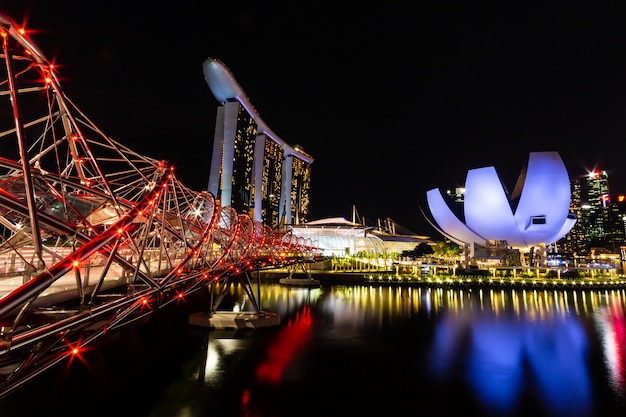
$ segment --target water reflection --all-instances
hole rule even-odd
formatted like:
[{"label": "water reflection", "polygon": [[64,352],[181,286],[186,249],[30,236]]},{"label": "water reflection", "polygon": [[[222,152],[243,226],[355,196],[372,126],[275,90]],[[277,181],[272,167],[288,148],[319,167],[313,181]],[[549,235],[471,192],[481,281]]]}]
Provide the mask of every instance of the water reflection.
[{"label": "water reflection", "polygon": [[[476,298],[468,297],[462,310],[449,310],[437,325],[430,355],[431,372],[436,380],[445,380],[462,376],[473,390],[477,399],[487,408],[496,413],[509,413],[519,407],[518,401],[524,398],[524,389],[532,388],[534,396],[538,396],[551,413],[562,415],[589,415],[591,404],[591,392],[586,360],[588,342],[579,319],[562,308],[564,302],[558,294],[534,292],[530,294],[512,292],[510,303],[499,293],[484,297],[480,292]],[[524,309],[516,308],[523,303]],[[533,303],[523,302],[530,299]]]},{"label": "water reflection", "polygon": [[289,319],[287,323],[278,334],[276,338],[267,346],[266,357],[256,368],[255,375],[258,382],[263,383],[278,384],[282,379],[284,371],[292,362],[295,356],[299,354],[305,348],[310,336],[312,322],[310,306],[304,305],[297,313],[294,318]]},{"label": "water reflection", "polygon": [[625,370],[626,362],[625,351],[626,329],[624,319],[624,309],[615,304],[598,310],[593,316],[597,331],[600,337],[605,365],[608,370],[608,380],[611,387],[620,397],[626,397]]},{"label": "water reflection", "polygon": [[[478,410],[475,415],[513,416],[527,409],[535,415],[566,416],[588,416],[615,406],[624,412],[625,376],[625,359],[624,290],[615,289],[598,291],[442,288],[383,286],[325,286],[321,288],[295,288],[263,283],[260,293],[263,310],[280,313],[282,325],[274,332],[270,332],[255,364],[250,381],[241,389],[240,406],[245,415],[262,415],[273,410],[276,415],[288,415],[276,411],[280,390],[294,381],[309,381],[310,385],[323,384],[331,389],[342,382],[320,381],[320,374],[328,380],[329,372],[320,372],[314,358],[322,340],[349,345],[351,354],[366,356],[374,351],[371,338],[406,340],[400,347],[387,342],[385,355],[401,358],[407,363],[418,362],[420,368],[411,370],[416,385],[427,386],[442,392],[454,389],[455,394],[470,398]],[[229,371],[220,367],[220,358],[248,349],[241,346],[248,338],[222,339],[214,333],[209,339],[202,379],[208,385],[220,383],[220,373]],[[335,369],[333,376],[343,382],[354,369]],[[400,362],[400,369],[391,371],[380,366],[380,372],[400,373],[404,371]],[[379,365],[372,363],[368,372],[375,374]]]}]

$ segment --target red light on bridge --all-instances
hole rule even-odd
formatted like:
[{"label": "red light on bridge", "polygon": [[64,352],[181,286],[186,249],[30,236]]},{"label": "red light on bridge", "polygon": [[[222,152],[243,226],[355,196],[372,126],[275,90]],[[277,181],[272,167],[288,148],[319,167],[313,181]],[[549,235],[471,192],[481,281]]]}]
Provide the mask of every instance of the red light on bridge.
[{"label": "red light on bridge", "polygon": [[80,264],[78,260],[74,260],[76,261],[73,261],[73,267],[75,268],[79,267]]}]

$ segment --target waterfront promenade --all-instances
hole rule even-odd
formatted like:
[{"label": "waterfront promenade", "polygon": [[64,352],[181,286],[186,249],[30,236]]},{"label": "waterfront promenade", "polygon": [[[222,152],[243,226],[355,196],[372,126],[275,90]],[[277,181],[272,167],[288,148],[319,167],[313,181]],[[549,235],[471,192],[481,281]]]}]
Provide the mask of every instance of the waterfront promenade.
[{"label": "waterfront promenade", "polygon": [[[299,279],[311,278],[317,280],[322,284],[354,284],[387,285],[446,287],[492,287],[525,288],[583,289],[622,288],[626,287],[626,276],[622,274],[596,274],[574,278],[566,277],[553,277],[546,273],[533,276],[518,275],[505,277],[497,276],[472,275],[454,276],[442,274],[404,274],[391,271],[345,271],[312,270],[305,272],[294,272],[291,277]],[[274,270],[260,272],[260,279],[264,281],[277,281],[289,275],[289,270]]]}]

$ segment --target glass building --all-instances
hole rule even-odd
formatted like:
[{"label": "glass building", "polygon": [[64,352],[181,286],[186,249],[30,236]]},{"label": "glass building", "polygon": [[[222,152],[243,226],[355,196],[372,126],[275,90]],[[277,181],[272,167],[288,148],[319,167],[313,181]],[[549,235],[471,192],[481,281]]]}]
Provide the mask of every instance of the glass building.
[{"label": "glass building", "polygon": [[303,223],[308,220],[312,157],[299,146],[291,146],[278,137],[264,122],[230,72],[220,61],[210,58],[203,63],[203,70],[207,83],[215,97],[221,103],[217,111],[212,158],[210,170],[208,190],[219,201],[221,206],[231,206],[239,213],[249,214],[254,220],[274,228]]}]

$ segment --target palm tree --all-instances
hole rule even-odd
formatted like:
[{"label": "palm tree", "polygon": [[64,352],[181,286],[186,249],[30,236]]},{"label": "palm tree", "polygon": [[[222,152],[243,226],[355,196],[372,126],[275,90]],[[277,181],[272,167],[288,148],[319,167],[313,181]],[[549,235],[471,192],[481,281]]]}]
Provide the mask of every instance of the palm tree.
[{"label": "palm tree", "polygon": [[460,255],[461,251],[459,246],[449,241],[439,241],[435,243],[434,251],[434,255],[438,258],[446,262],[458,259]]}]

